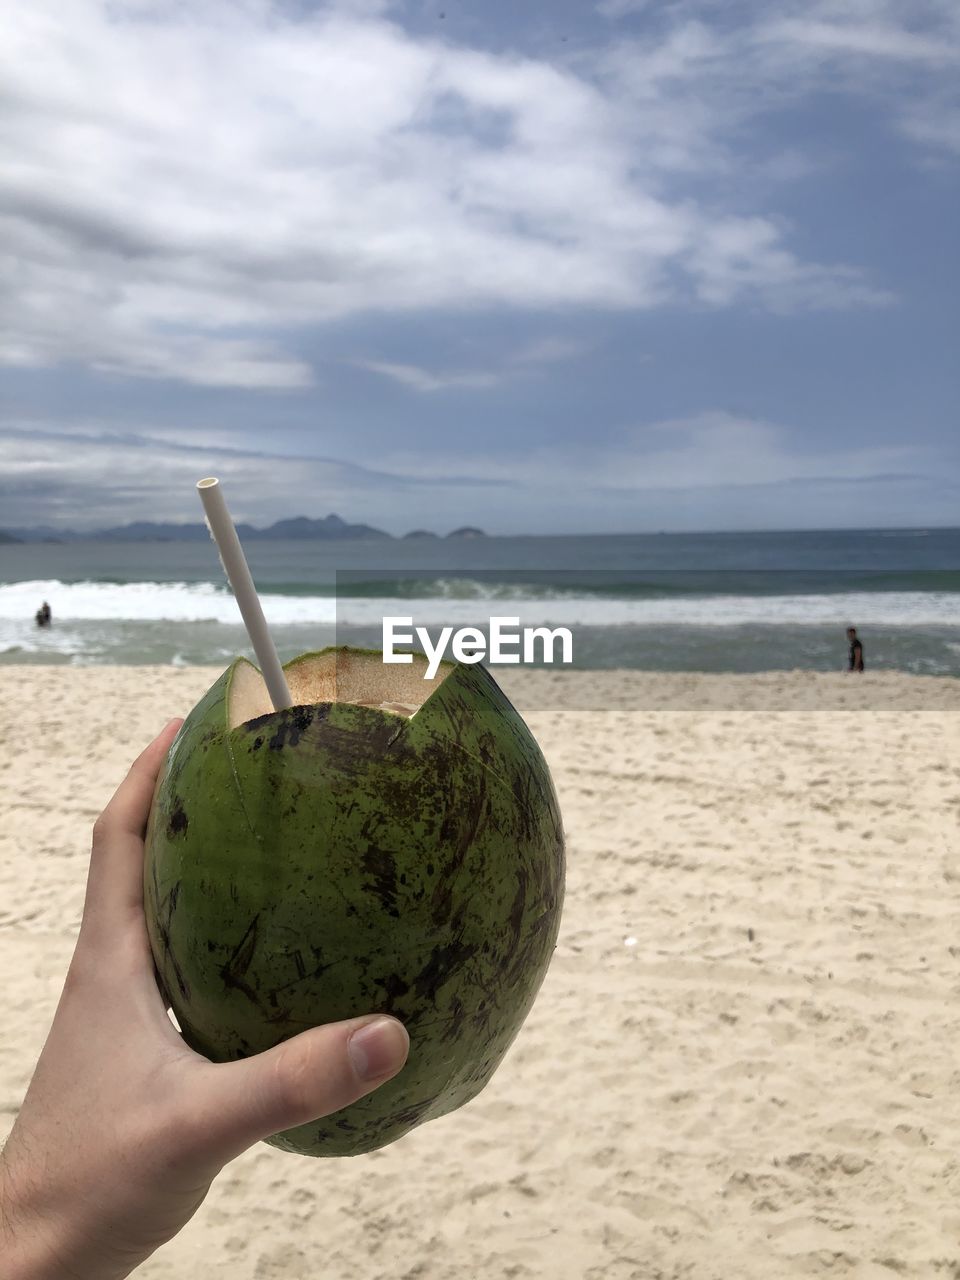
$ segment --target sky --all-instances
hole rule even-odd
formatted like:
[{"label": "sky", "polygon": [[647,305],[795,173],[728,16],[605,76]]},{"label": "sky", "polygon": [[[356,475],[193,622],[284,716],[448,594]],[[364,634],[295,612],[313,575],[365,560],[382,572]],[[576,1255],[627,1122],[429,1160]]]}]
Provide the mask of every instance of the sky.
[{"label": "sky", "polygon": [[262,525],[284,516],[337,514],[393,531],[473,524],[500,534],[960,525],[958,174],[960,166],[960,7],[952,0],[334,0],[0,0],[0,529],[40,524],[81,530],[135,520],[199,520],[195,480],[218,474],[235,517]]}]

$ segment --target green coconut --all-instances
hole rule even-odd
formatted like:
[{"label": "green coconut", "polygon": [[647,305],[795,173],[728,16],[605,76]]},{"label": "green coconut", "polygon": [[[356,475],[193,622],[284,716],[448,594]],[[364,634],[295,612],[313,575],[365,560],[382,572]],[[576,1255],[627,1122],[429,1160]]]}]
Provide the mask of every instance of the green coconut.
[{"label": "green coconut", "polygon": [[146,836],[145,913],[159,982],[188,1045],[220,1063],[259,1053],[311,1027],[374,1012],[392,1014],[405,1024],[412,1043],[406,1067],[377,1091],[331,1116],[280,1133],[267,1140],[284,1150],[323,1157],[372,1152],[470,1100],[486,1085],[515,1037],[539,989],[555,947],[563,896],[564,849],[560,814],[547,766],[528,727],[483,666],[445,663],[431,681],[419,655],[408,665],[385,665],[381,653],[340,648],[302,656],[284,667],[295,706],[274,712],[259,671],[244,659],[236,660],[189,714],[170,750],[157,789]]}]

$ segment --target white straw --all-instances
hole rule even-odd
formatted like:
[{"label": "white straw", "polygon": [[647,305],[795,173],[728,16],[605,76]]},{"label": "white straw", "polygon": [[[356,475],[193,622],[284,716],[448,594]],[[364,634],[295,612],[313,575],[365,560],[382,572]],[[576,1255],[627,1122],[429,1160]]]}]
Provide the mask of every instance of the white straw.
[{"label": "white straw", "polygon": [[199,480],[197,487],[204,509],[210,531],[218,548],[221,560],[259,662],[262,675],[275,710],[290,707],[293,703],[281,665],[232,519],[225,503],[218,479],[211,477]]}]

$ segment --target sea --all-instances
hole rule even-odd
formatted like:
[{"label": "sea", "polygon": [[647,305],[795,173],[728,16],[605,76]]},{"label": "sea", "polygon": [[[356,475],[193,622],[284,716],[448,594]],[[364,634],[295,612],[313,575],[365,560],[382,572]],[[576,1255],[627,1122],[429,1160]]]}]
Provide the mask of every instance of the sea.
[{"label": "sea", "polygon": [[[435,638],[442,626],[488,628],[491,616],[515,619],[518,627],[568,628],[574,668],[704,672],[835,671],[847,665],[846,627],[858,627],[867,667],[946,677],[960,676],[960,529],[876,529],[811,532],[722,533],[285,542],[250,540],[245,549],[267,619],[282,659],[331,644],[381,645],[384,617],[405,617]],[[226,665],[237,654],[253,655],[213,542],[86,542],[0,544],[0,663]],[[33,617],[44,599],[52,606],[52,626],[38,629]],[[543,662],[543,645],[535,648],[535,663]]]}]

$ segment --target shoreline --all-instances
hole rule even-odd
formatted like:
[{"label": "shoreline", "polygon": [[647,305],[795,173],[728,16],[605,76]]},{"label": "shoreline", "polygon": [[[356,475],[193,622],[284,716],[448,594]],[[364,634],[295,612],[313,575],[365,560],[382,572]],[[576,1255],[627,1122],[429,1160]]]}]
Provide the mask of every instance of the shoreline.
[{"label": "shoreline", "polygon": [[[873,669],[862,674],[795,669],[745,673],[639,670],[630,668],[591,670],[560,668],[517,668],[504,665],[487,669],[522,713],[550,710],[601,711],[607,709],[638,712],[671,710],[710,713],[728,710],[751,711],[874,711],[885,710],[960,711],[960,677]],[[191,698],[187,710],[230,664],[167,665],[12,663],[0,663],[0,688],[7,684],[36,686],[37,696],[55,696],[74,686],[92,696],[110,697],[117,678],[135,680],[150,688],[165,684],[176,697]]]}]

